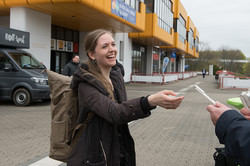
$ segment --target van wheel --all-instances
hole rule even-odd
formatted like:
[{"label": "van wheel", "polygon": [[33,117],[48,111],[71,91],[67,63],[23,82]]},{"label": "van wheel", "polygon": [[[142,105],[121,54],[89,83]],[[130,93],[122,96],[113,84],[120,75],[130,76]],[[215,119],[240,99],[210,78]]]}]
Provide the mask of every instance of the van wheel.
[{"label": "van wheel", "polygon": [[13,98],[14,103],[18,106],[26,106],[30,104],[31,102],[31,98],[30,94],[28,90],[23,88],[19,88],[21,89],[17,89],[14,93]]}]

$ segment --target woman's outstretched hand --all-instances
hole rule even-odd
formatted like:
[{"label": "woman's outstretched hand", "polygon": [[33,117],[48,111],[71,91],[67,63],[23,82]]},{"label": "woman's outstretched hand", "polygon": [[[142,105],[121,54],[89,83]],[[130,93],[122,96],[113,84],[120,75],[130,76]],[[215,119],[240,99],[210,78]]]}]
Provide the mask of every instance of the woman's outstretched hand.
[{"label": "woman's outstretched hand", "polygon": [[167,109],[176,109],[180,104],[184,98],[184,96],[178,97],[172,97],[177,95],[176,93],[170,90],[164,90],[159,92],[158,92],[149,96],[148,99],[150,105],[153,106],[160,106]]}]

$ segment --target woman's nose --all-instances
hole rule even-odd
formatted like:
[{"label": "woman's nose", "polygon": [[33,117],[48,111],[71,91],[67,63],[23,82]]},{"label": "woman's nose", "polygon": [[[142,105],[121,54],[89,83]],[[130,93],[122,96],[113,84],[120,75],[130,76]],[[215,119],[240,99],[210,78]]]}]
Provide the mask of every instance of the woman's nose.
[{"label": "woman's nose", "polygon": [[116,47],[117,46],[112,46],[112,44],[109,48],[109,51],[112,52],[117,50]]}]

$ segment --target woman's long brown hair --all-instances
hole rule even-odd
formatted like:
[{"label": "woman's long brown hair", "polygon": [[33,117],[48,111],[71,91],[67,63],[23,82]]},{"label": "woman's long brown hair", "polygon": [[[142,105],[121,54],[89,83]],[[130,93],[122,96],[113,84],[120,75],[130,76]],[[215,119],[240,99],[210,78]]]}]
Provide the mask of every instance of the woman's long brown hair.
[{"label": "woman's long brown hair", "polygon": [[91,59],[88,54],[90,52],[94,53],[97,45],[98,39],[104,34],[109,34],[112,36],[113,36],[112,33],[106,30],[102,29],[98,29],[89,33],[85,38],[85,50],[87,54],[88,58],[87,62],[86,62],[89,68],[89,72],[102,83],[105,89],[106,89],[110,96],[109,96],[112,100],[116,100],[114,98],[113,90],[112,89],[112,85],[106,80],[102,74],[101,70],[100,69],[96,63],[92,60]]}]

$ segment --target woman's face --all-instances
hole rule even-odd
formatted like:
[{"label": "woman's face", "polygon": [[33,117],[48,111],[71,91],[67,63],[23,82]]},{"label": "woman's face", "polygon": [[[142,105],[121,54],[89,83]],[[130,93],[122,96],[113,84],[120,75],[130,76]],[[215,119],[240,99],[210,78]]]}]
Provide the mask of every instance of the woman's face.
[{"label": "woman's face", "polygon": [[114,66],[116,65],[116,61],[117,49],[113,38],[110,34],[106,33],[102,35],[101,35],[97,41],[97,45],[94,52],[89,53],[89,55],[92,60],[96,60],[96,62],[100,69],[109,69]]}]

